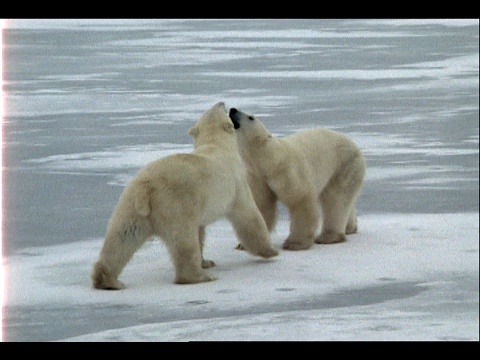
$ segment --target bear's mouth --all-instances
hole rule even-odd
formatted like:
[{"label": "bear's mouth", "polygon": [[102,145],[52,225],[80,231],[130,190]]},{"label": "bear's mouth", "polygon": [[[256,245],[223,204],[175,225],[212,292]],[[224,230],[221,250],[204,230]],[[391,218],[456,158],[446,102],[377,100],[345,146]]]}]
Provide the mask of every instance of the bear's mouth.
[{"label": "bear's mouth", "polygon": [[240,117],[239,114],[238,110],[234,108],[231,108],[229,112],[229,116],[234,126],[234,129],[236,129],[240,128],[239,117]]}]

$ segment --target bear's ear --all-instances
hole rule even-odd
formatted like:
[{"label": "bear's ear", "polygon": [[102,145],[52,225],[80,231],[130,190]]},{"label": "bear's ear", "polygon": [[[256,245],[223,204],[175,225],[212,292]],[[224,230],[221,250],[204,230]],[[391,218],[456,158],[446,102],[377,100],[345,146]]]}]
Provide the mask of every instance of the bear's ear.
[{"label": "bear's ear", "polygon": [[189,129],[188,134],[194,138],[196,138],[198,136],[199,132],[198,128],[195,126]]},{"label": "bear's ear", "polygon": [[234,126],[232,122],[227,122],[223,124],[223,127],[226,132],[230,133],[234,133],[235,131]]}]

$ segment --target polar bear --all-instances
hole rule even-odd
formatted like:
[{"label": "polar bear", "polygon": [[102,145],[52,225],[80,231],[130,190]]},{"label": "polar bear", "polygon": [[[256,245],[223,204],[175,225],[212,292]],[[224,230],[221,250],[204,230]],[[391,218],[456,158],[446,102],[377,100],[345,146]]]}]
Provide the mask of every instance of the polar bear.
[{"label": "polar bear", "polygon": [[203,259],[203,247],[205,235],[205,227],[224,215],[230,221],[240,242],[251,254],[267,258],[275,256],[279,253],[272,247],[266,223],[255,204],[253,196],[247,182],[246,175],[239,153],[236,138],[236,134],[224,103],[220,102],[204,113],[195,126],[188,131],[194,138],[194,151],[189,154],[178,154],[170,155],[146,165],[124,190],[109,221],[103,246],[91,273],[93,287],[103,289],[121,289],[125,286],[117,278],[129,260],[147,239],[154,235],[159,236],[166,244],[175,268],[175,283],[187,284],[211,281],[217,279],[204,269],[214,266],[214,262]]},{"label": "polar bear", "polygon": [[[283,245],[284,250],[300,250],[309,248],[315,243],[328,244],[346,241],[346,235],[357,232],[357,218],[354,205],[362,185],[366,170],[366,163],[363,155],[354,143],[345,135],[326,129],[317,128],[305,130],[295,134],[281,138],[272,136],[261,121],[253,116],[231,107],[229,114],[237,133],[237,139],[241,156],[247,168],[247,178],[256,202],[267,224],[269,231],[273,230],[276,219],[276,203],[278,199],[288,207],[290,219],[290,233]],[[323,221],[321,234],[316,238],[321,210]]]}]

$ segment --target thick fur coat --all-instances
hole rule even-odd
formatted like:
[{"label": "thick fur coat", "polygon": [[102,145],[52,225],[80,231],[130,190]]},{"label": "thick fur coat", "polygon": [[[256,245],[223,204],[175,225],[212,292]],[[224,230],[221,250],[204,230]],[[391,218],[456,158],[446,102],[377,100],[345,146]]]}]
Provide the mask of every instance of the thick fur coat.
[{"label": "thick fur coat", "polygon": [[[283,245],[283,249],[294,250],[308,249],[314,243],[327,244],[346,241],[346,234],[357,232],[357,218],[355,208],[355,203],[363,182],[366,170],[366,163],[363,155],[353,141],[343,134],[322,128],[308,129],[292,135],[280,138],[271,135],[262,122],[254,116],[232,108],[229,114],[236,130],[240,153],[247,168],[248,180],[257,205],[260,209],[270,231],[274,228],[276,217],[276,206],[278,199],[288,208],[290,219],[290,232]],[[322,229],[319,235],[317,233],[320,217],[323,221]]]},{"label": "thick fur coat", "polygon": [[175,283],[186,284],[210,281],[217,279],[204,269],[214,266],[213,261],[203,259],[203,248],[205,236],[205,227],[224,216],[231,222],[241,244],[253,255],[269,258],[278,254],[271,244],[266,224],[254,201],[239,154],[235,132],[224,103],[218,103],[206,112],[189,132],[195,138],[195,147],[192,153],[171,155],[146,165],[124,190],[109,221],[103,246],[91,276],[94,288],[104,289],[121,289],[125,285],[117,279],[124,268],[133,255],[149,237],[156,235],[164,241],[170,254],[175,270]]}]

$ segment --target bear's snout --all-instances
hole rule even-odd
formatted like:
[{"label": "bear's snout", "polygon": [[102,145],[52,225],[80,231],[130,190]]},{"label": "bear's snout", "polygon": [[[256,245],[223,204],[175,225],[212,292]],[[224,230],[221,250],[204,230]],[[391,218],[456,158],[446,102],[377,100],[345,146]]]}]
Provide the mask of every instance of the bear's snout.
[{"label": "bear's snout", "polygon": [[229,112],[229,116],[231,117],[236,115],[237,117],[239,112],[236,108],[231,108]]},{"label": "bear's snout", "polygon": [[231,120],[234,125],[234,129],[236,129],[240,128],[240,124],[239,122],[240,118],[240,114],[238,110],[235,108],[231,108],[229,112],[229,116]]}]

